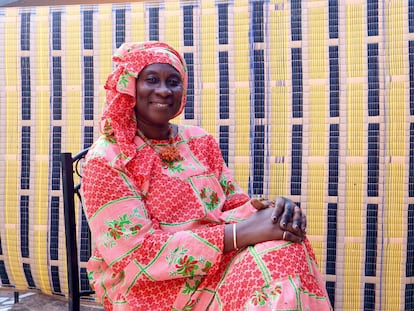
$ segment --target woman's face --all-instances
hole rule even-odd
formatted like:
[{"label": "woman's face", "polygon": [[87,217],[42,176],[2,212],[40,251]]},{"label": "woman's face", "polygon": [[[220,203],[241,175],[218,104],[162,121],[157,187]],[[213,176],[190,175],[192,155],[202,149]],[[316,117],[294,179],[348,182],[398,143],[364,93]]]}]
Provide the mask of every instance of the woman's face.
[{"label": "woman's face", "polygon": [[149,65],[142,70],[137,78],[136,87],[136,100],[135,111],[138,123],[144,123],[150,126],[162,126],[167,124],[177,113],[180,109],[183,92],[183,82],[179,73],[175,68],[168,64],[162,64],[158,63]]}]

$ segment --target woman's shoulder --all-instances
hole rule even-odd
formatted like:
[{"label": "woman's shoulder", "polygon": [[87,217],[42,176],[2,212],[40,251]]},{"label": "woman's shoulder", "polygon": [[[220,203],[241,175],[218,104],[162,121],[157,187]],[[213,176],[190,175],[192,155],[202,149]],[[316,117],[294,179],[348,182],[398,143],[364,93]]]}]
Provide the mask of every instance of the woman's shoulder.
[{"label": "woman's shoulder", "polygon": [[184,139],[200,138],[203,137],[207,136],[211,136],[206,130],[200,127],[192,125],[178,125],[178,127],[179,135]]},{"label": "woman's shoulder", "polygon": [[110,162],[113,159],[118,157],[121,152],[119,146],[113,138],[103,135],[101,135],[93,144],[89,149],[87,156],[87,160],[89,160],[95,158],[99,158],[104,159]]}]

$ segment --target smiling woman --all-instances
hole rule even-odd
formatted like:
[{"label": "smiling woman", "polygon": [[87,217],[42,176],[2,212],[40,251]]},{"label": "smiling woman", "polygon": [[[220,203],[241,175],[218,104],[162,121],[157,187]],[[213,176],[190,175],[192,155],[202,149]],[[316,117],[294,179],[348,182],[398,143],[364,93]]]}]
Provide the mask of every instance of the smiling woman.
[{"label": "smiling woman", "polygon": [[306,219],[300,208],[287,198],[280,197],[274,200],[251,200],[235,180],[225,163],[218,145],[213,136],[197,126],[173,125],[170,121],[182,112],[186,103],[187,71],[183,57],[169,45],[159,42],[125,43],[118,49],[113,58],[117,65],[105,84],[107,92],[107,106],[101,121],[102,135],[89,150],[84,163],[82,188],[85,212],[97,247],[88,263],[88,276],[98,298],[107,310],[202,310],[305,310],[331,310],[324,285],[311,245],[305,236]]},{"label": "smiling woman", "polygon": [[[161,64],[157,63],[148,66],[142,70],[137,79],[136,92],[136,101],[135,110],[138,128],[149,138],[154,139],[164,139],[169,137],[170,129],[169,121],[172,119],[181,111],[182,103],[181,99],[184,91],[183,82],[178,71],[168,64]],[[172,133],[176,135],[176,128]],[[153,126],[158,124],[159,127]]]}]

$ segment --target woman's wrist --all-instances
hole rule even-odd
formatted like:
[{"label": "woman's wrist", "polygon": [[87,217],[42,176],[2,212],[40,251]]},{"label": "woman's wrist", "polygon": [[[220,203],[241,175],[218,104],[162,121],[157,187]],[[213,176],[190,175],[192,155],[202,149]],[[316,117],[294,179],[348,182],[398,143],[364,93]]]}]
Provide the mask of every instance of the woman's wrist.
[{"label": "woman's wrist", "polygon": [[224,229],[224,247],[223,252],[225,253],[236,250],[240,249],[240,243],[238,239],[239,236],[238,231],[238,224],[236,223],[233,223],[229,224],[225,224]]},{"label": "woman's wrist", "polygon": [[238,250],[237,239],[237,224],[235,223],[233,223],[232,226],[233,243],[233,246],[234,250]]}]

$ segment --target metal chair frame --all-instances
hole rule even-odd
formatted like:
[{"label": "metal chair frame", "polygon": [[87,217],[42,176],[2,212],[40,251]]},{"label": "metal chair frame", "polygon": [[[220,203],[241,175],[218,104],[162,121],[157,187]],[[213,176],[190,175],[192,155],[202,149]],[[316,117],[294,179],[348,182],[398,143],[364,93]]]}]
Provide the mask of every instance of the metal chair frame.
[{"label": "metal chair frame", "polygon": [[[67,260],[67,272],[69,296],[68,311],[80,311],[80,297],[94,295],[94,291],[89,290],[85,291],[80,289],[80,279],[79,260],[76,224],[75,200],[75,196],[81,205],[80,189],[81,185],[81,180],[80,163],[87,153],[88,149],[85,149],[73,156],[69,152],[61,153],[62,186],[63,196],[64,218],[66,244]],[[79,183],[75,185],[74,182],[74,173],[79,177]]]}]

